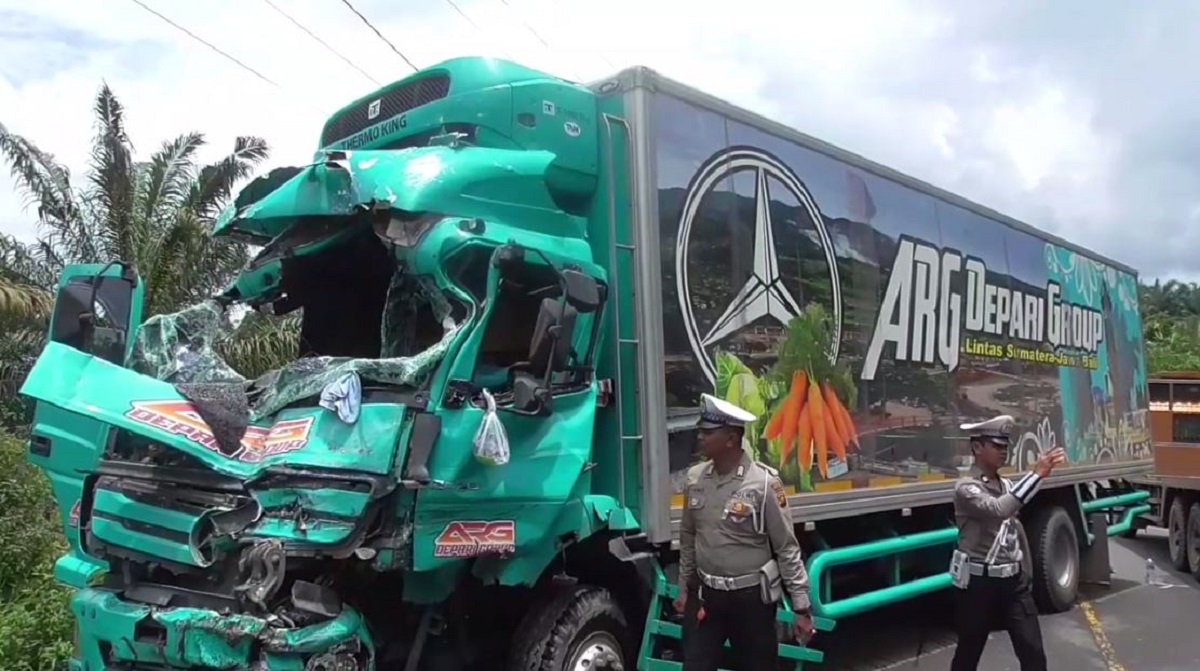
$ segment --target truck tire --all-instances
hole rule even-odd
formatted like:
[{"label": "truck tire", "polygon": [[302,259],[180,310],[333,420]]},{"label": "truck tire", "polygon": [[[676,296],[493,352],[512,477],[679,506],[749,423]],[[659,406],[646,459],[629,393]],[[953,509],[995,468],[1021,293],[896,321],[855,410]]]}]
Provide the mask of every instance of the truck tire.
[{"label": "truck tire", "polygon": [[1185,537],[1186,545],[1187,568],[1195,577],[1200,577],[1200,501],[1191,505],[1189,511]]},{"label": "truck tire", "polygon": [[518,627],[510,653],[509,671],[567,671],[598,670],[621,671],[634,668],[633,656],[637,654],[632,645],[624,613],[608,590],[588,585],[579,585],[555,591],[549,598],[534,603]]},{"label": "truck tire", "polygon": [[1059,506],[1050,506],[1038,512],[1033,518],[1028,535],[1031,548],[1033,569],[1032,588],[1034,598],[1041,611],[1047,613],[1059,613],[1070,609],[1077,598],[1080,568],[1079,540],[1075,526],[1067,512]]},{"label": "truck tire", "polygon": [[1186,536],[1189,523],[1188,505],[1183,497],[1177,495],[1172,498],[1172,502],[1169,509],[1167,525],[1168,533],[1168,550],[1169,560],[1173,568],[1177,570],[1188,570],[1187,543]]}]

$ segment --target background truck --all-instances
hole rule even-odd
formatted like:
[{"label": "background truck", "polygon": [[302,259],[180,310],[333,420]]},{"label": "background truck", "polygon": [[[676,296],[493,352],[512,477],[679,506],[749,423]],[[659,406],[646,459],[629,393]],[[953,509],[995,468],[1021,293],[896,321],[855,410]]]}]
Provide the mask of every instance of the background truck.
[{"label": "background truck", "polygon": [[1145,514],[1139,515],[1128,534],[1132,536],[1147,525],[1161,526],[1168,530],[1168,545],[1171,564],[1178,570],[1188,571],[1200,578],[1200,373],[1193,371],[1163,373],[1149,380],[1151,433],[1153,441],[1154,473],[1132,478],[1137,487],[1149,493]]},{"label": "background truck", "polygon": [[[52,479],[70,546],[55,575],[76,590],[77,669],[249,668],[273,670],[678,668],[680,625],[671,612],[682,474],[693,461],[698,394],[711,390],[758,415],[745,448],[781,473],[808,563],[819,630],[856,614],[949,587],[953,484],[971,465],[958,424],[1007,412],[1018,419],[1011,468],[1022,471],[1046,448],[1064,446],[1070,458],[1023,513],[1031,541],[1038,603],[1051,612],[1070,608],[1088,558],[1129,527],[1146,496],[1123,481],[1149,470],[1148,391],[1134,270],[639,67],[586,87],[500,60],[463,58],[430,67],[349,104],[327,121],[311,164],[274,171],[246,186],[213,231],[262,246],[226,292],[180,313],[141,319],[142,280],[122,263],[69,268],[60,282],[49,342],[21,390],[37,402],[29,455]],[[218,346],[246,306],[274,316],[302,310],[300,359],[251,381],[222,362]],[[507,435],[508,455],[474,446],[491,397]],[[779,656],[799,664],[821,662],[822,652],[783,641]],[[1110,526],[1096,520],[1112,509],[1124,517]]]}]

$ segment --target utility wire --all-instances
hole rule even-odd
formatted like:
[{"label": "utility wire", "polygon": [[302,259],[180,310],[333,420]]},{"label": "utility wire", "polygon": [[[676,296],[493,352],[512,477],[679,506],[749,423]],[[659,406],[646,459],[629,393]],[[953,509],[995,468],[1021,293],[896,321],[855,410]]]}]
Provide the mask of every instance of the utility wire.
[{"label": "utility wire", "polygon": [[287,13],[281,9],[271,0],[262,0],[275,11],[347,64],[359,72],[365,77],[378,86],[382,86],[382,84],[348,58],[339,52]]},{"label": "utility wire", "polygon": [[359,12],[349,0],[341,0],[344,5],[348,8],[356,15],[387,45],[416,72],[420,69],[402,52],[377,29],[363,14]]},{"label": "utility wire", "polygon": [[500,0],[501,3],[508,7],[529,32],[548,49],[552,49],[547,42],[540,34],[521,17],[513,6],[506,0]]},{"label": "utility wire", "polygon": [[[474,28],[482,37],[488,38],[488,33],[484,30],[475,22],[452,0],[444,0],[448,5]],[[514,60],[510,52],[509,52],[501,46],[500,49],[503,55],[510,60]]]},{"label": "utility wire", "polygon": [[[557,50],[553,47],[527,22],[519,11],[507,0],[499,0],[499,2],[507,7],[522,25],[552,53],[556,53]],[[603,53],[595,52],[609,67],[615,69],[615,67]],[[555,11],[561,14],[562,10],[560,6],[555,4]],[[581,82],[584,78],[579,78]]]},{"label": "utility wire", "polygon": [[279,84],[268,78],[253,68],[222,50],[175,22],[145,4],[140,0],[132,0],[133,2],[175,28],[249,72],[265,82],[277,88],[283,89]]}]

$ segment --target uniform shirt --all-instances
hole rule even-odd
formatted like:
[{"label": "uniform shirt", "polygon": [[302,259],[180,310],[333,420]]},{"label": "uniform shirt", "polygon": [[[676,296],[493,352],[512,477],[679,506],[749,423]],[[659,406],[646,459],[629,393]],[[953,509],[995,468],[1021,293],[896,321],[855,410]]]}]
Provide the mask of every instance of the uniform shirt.
[{"label": "uniform shirt", "polygon": [[788,507],[784,486],[774,470],[743,455],[740,465],[727,475],[718,474],[711,463],[698,464],[689,470],[685,504],[680,527],[680,588],[698,584],[696,568],[712,576],[735,577],[756,573],[772,559],[772,547],[779,567],[783,585],[790,598],[793,610],[809,609],[808,578]]},{"label": "uniform shirt", "polygon": [[[971,477],[963,478],[956,483],[954,502],[956,521],[959,529],[958,548],[976,562],[995,564],[1021,562],[1024,558],[1021,523],[1015,514],[1036,494],[1041,484],[1041,477],[1031,471],[1006,488],[1003,478],[990,478],[976,471]],[[997,536],[1004,531],[997,544]]]}]

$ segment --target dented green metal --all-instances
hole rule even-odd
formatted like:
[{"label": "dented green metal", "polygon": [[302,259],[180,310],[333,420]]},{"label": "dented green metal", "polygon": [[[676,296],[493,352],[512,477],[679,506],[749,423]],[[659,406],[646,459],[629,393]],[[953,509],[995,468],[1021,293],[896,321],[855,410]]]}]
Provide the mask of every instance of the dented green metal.
[{"label": "dented green metal", "polygon": [[[281,671],[320,668],[375,668],[375,642],[362,615],[348,603],[316,605],[337,615],[305,616],[306,626],[254,606],[254,564],[245,549],[278,550],[292,562],[348,562],[406,576],[394,599],[417,605],[443,602],[459,589],[467,571],[484,584],[533,586],[562,552],[564,538],[579,542],[604,529],[637,530],[636,497],[622,491],[626,474],[595,468],[598,382],[556,397],[549,417],[505,417],[512,457],[502,470],[475,461],[470,447],[484,410],[450,403],[451,381],[476,379],[485,326],[495,317],[500,276],[488,263],[485,297],[453,270],[472,257],[486,261],[507,244],[534,250],[527,263],[569,267],[605,283],[605,263],[593,257],[592,213],[575,206],[599,194],[596,100],[589,90],[531,70],[486,59],[458,59],[428,71],[454,73],[450,95],[438,105],[415,109],[318,152],[309,165],[274,173],[250,184],[219,217],[213,234],[238,236],[266,246],[217,299],[142,323],[140,280],[125,325],[129,339],[123,355],[103,360],[84,347],[53,341],[46,346],[21,390],[37,402],[32,460],[50,475],[71,549],[55,566],[58,579],[77,590],[72,605],[80,631],[76,667],[95,671],[121,665]],[[251,381],[222,362],[217,347],[235,328],[228,305],[265,306],[285,297],[288,264],[329,253],[371,233],[386,243],[404,272],[417,279],[442,328],[442,340],[422,351],[381,352],[379,358],[317,357]],[[223,445],[181,386],[183,382],[249,391],[248,427],[238,446]],[[366,387],[396,389],[402,396],[365,392],[358,419],[350,424],[312,402],[328,383],[353,372]],[[416,412],[437,416],[441,422],[424,481],[405,480]],[[447,536],[470,544],[479,524],[492,525],[512,543],[512,556],[483,556],[446,543]],[[539,108],[549,99],[580,131],[570,138],[558,127],[528,128],[517,122],[519,108]],[[177,580],[206,595],[212,607],[186,605],[196,597],[153,595],[138,585]],[[427,134],[426,146],[393,149],[377,136],[383,130]],[[585,314],[571,344],[585,352],[595,332]],[[468,120],[478,128],[470,143],[455,135],[454,119]],[[602,329],[596,345],[602,376],[609,366]],[[95,276],[101,267],[71,267],[63,278]],[[128,566],[141,577],[127,583]]]}]

